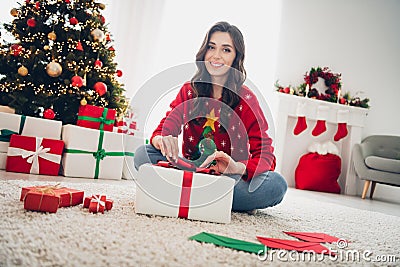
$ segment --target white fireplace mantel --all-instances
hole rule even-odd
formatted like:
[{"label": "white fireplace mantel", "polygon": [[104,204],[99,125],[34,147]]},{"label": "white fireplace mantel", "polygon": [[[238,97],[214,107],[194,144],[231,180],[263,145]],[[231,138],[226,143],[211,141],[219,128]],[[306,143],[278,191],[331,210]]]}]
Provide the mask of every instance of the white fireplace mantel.
[{"label": "white fireplace mantel", "polygon": [[[295,187],[295,170],[301,156],[309,152],[307,150],[312,143],[316,142],[320,143],[330,141],[336,145],[339,151],[339,155],[342,160],[342,171],[338,180],[342,194],[352,195],[356,195],[356,176],[354,172],[354,168],[351,162],[351,153],[353,146],[361,141],[362,130],[368,111],[368,109],[340,104],[287,94],[277,92],[279,99],[278,114],[276,122],[275,152],[277,159],[277,171],[281,173],[286,179],[290,187]],[[333,138],[337,130],[337,114],[339,110],[349,110],[349,115],[347,123],[348,135],[339,141],[335,142]],[[326,119],[326,131],[318,136],[313,136],[312,131],[318,119],[318,108],[323,106],[327,107],[328,111]],[[297,121],[297,107],[299,103],[305,105],[304,114],[306,118],[307,129],[298,135],[294,135],[293,131]]]}]

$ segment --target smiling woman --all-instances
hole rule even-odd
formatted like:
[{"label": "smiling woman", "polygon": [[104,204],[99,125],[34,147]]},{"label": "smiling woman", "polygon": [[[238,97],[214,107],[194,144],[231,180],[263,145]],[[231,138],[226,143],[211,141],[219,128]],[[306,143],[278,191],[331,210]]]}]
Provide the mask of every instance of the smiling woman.
[{"label": "smiling woman", "polygon": [[[279,173],[275,172],[275,157],[273,153],[272,139],[268,134],[268,123],[255,94],[245,85],[246,73],[244,66],[245,50],[243,35],[237,27],[226,22],[218,22],[212,26],[206,34],[201,46],[196,55],[196,61],[197,71],[189,82],[184,83],[177,95],[170,105],[170,109],[153,132],[149,145],[143,145],[136,150],[134,160],[136,169],[146,163],[155,164],[159,161],[166,161],[179,166],[179,162],[186,161],[198,162],[200,168],[206,168],[229,176],[236,181],[233,197],[232,209],[238,211],[251,211],[277,205],[281,202],[287,189],[286,181]],[[215,143],[215,150],[203,158],[200,144],[204,141]],[[178,137],[183,131],[182,153],[185,159],[179,157]],[[203,162],[197,161],[201,158]]]}]

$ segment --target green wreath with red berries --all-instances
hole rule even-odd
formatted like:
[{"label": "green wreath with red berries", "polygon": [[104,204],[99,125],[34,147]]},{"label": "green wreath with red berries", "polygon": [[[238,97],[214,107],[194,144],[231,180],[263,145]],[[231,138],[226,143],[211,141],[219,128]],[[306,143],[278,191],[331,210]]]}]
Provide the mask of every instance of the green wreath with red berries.
[{"label": "green wreath with red berries", "polygon": [[[326,101],[331,102],[337,102],[339,90],[341,89],[341,74],[332,73],[328,67],[321,68],[320,66],[316,68],[311,68],[311,70],[304,75],[305,82],[309,89],[308,92],[308,97]],[[325,90],[325,93],[320,93],[317,89],[312,87],[316,83],[318,82],[319,78],[324,79],[324,83],[329,88]]]}]

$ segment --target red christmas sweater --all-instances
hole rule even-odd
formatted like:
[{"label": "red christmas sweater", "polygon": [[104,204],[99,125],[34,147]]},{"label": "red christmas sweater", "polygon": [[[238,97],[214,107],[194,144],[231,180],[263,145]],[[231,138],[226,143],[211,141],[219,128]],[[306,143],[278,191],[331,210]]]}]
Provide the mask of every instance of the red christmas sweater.
[{"label": "red christmas sweater", "polygon": [[[275,157],[273,153],[272,140],[267,133],[268,125],[264,115],[256,97],[252,91],[243,85],[239,93],[240,99],[239,103],[231,113],[228,113],[229,119],[228,125],[224,125],[226,130],[225,132],[218,131],[221,126],[219,120],[220,116],[221,106],[226,104],[212,98],[207,98],[205,102],[205,107],[207,111],[207,115],[214,114],[217,119],[214,124],[213,138],[218,150],[223,151],[229,155],[236,161],[246,164],[247,175],[242,178],[248,180],[264,172],[275,169]],[[189,82],[184,84],[177,95],[175,100],[171,102],[170,109],[160,123],[153,133],[150,142],[155,136],[160,135],[164,136],[168,135],[177,136],[181,134],[183,129],[182,152],[184,158],[193,159],[193,155],[199,155],[197,146],[199,142],[203,137],[204,123],[199,124],[195,122],[196,114],[192,114],[193,104],[193,89]]]}]

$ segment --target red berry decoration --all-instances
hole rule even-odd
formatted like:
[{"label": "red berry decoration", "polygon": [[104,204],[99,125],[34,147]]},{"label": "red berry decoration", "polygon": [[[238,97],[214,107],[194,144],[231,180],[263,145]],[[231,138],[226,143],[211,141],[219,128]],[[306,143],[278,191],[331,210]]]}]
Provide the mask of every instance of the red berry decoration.
[{"label": "red berry decoration", "polygon": [[284,93],[289,94],[290,92],[290,88],[289,87],[285,87],[283,90]]},{"label": "red berry decoration", "polygon": [[47,119],[51,119],[51,120],[55,118],[55,111],[54,113],[53,109],[49,108],[45,110],[44,109],[43,116],[43,117]]},{"label": "red berry decoration", "polygon": [[27,20],[27,24],[28,26],[33,28],[34,27],[36,26],[36,20],[33,18],[31,18]]},{"label": "red berry decoration", "polygon": [[102,96],[107,92],[107,88],[106,84],[105,84],[102,82],[96,82],[93,87],[96,92],[101,96]]},{"label": "red berry decoration", "polygon": [[83,81],[82,77],[78,76],[77,74],[75,77],[74,75],[71,79],[71,85],[74,87],[78,87],[78,88],[82,87],[83,83]]},{"label": "red berry decoration", "polygon": [[22,46],[18,44],[13,44],[12,46],[11,44],[10,51],[13,56],[19,56],[22,50]]},{"label": "red berry decoration", "polygon": [[103,64],[101,60],[97,59],[94,64],[95,68],[99,69],[102,68]]},{"label": "red berry decoration", "polygon": [[79,21],[74,17],[73,17],[69,19],[69,21],[71,25],[75,25],[79,23]]},{"label": "red berry decoration", "polygon": [[117,76],[120,77],[121,77],[123,73],[122,72],[121,70],[117,70],[116,73]]}]

